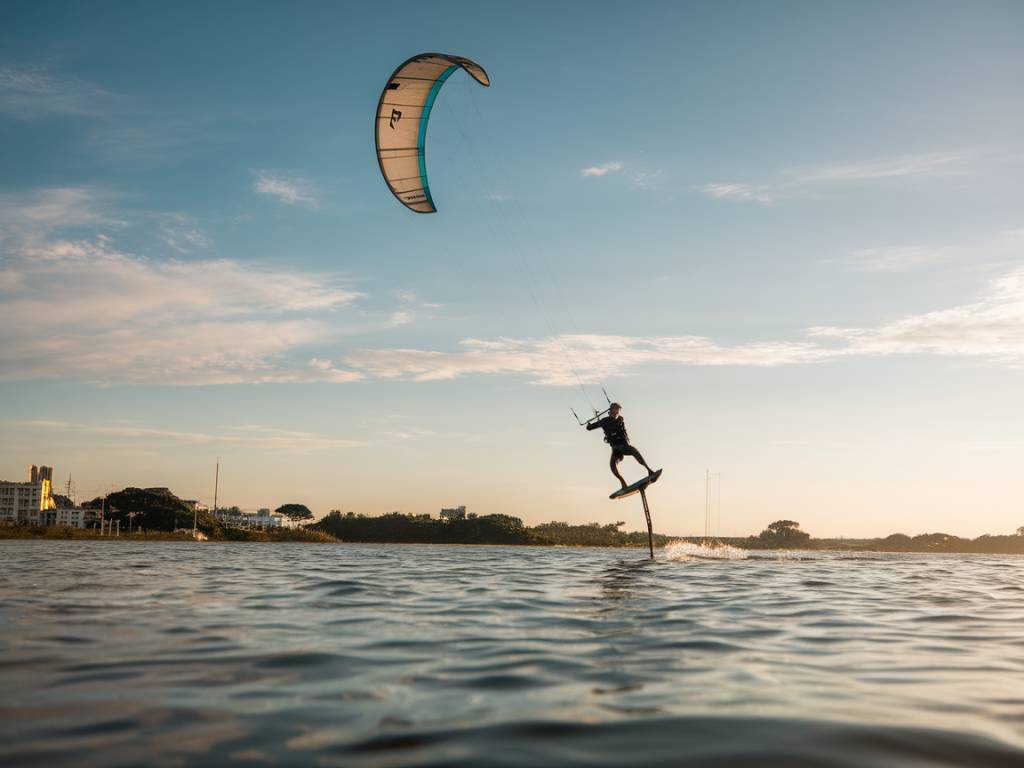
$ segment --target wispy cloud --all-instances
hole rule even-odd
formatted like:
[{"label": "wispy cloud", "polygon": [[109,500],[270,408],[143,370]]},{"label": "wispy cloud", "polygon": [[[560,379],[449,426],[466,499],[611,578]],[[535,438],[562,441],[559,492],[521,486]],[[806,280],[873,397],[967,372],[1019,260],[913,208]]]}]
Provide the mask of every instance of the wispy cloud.
[{"label": "wispy cloud", "polygon": [[115,165],[130,164],[133,169],[166,162],[169,157],[195,151],[197,144],[230,140],[230,131],[218,125],[217,113],[187,114],[148,93],[129,94],[112,92],[98,85],[60,72],[46,65],[12,66],[0,66],[0,116],[21,121],[50,119],[87,118],[81,138],[86,144],[91,158]]},{"label": "wispy cloud", "polygon": [[546,339],[466,339],[453,351],[410,349],[359,350],[346,357],[346,365],[371,377],[423,381],[447,380],[469,375],[517,374],[526,376],[539,383],[559,386],[574,385],[576,372],[585,379],[598,380],[632,373],[641,366],[656,365],[765,367],[822,362],[843,357],[912,354],[959,355],[1003,366],[1024,367],[1024,267],[1016,267],[993,281],[979,301],[864,327],[815,326],[801,339],[721,345],[703,336],[636,337],[593,335],[569,335]]},{"label": "wispy cloud", "polygon": [[811,167],[795,171],[795,183],[848,182],[906,177],[932,177],[942,175],[948,175],[957,171],[956,164],[966,159],[966,153],[936,153],[898,156],[860,163],[850,164],[834,164]]},{"label": "wispy cloud", "polygon": [[77,78],[64,77],[44,67],[6,67],[0,67],[0,112],[15,119],[32,120],[47,116],[66,115],[86,117],[98,117],[104,114],[112,99],[112,94],[92,84]]},{"label": "wispy cloud", "polygon": [[655,169],[636,171],[632,176],[632,183],[635,188],[644,190],[657,188],[662,184],[664,177],[664,169],[657,168]]},{"label": "wispy cloud", "polygon": [[413,291],[401,290],[397,292],[400,307],[392,312],[387,323],[389,327],[397,327],[411,324],[425,311],[429,314],[430,310],[438,309],[438,304],[421,301]]},{"label": "wispy cloud", "polygon": [[624,167],[624,163],[620,161],[610,161],[602,164],[585,168],[580,171],[581,175],[585,177],[601,177],[611,173],[616,173],[622,171]]},{"label": "wispy cloud", "polygon": [[312,184],[304,179],[296,177],[289,178],[267,171],[258,171],[254,187],[254,191],[260,194],[274,198],[288,205],[305,205],[311,207],[317,207],[318,203]]},{"label": "wispy cloud", "polygon": [[[320,381],[334,383],[348,383],[363,380],[364,374],[338,367],[331,359],[315,357],[309,361],[309,367],[313,374],[305,379],[311,381]],[[292,381],[302,381],[303,377],[295,377]]]},{"label": "wispy cloud", "polygon": [[119,442],[132,441],[142,444],[161,444],[250,446],[256,448],[296,453],[359,447],[366,444],[362,441],[331,437],[309,432],[277,429],[256,425],[246,425],[226,428],[222,433],[163,429],[131,424],[87,424],[62,421],[30,420],[13,423],[18,426],[66,434],[86,435],[94,438],[115,437]]},{"label": "wispy cloud", "polygon": [[187,254],[197,249],[209,248],[212,244],[210,238],[197,228],[182,229],[165,228],[161,237],[168,246],[182,254]]},{"label": "wispy cloud", "polygon": [[763,185],[755,185],[739,183],[710,183],[698,188],[706,194],[714,199],[746,202],[750,201],[765,204],[771,204],[776,198],[770,187]]},{"label": "wispy cloud", "polygon": [[389,320],[389,325],[392,327],[396,327],[412,323],[416,317],[415,312],[409,309],[400,309],[392,313]]},{"label": "wispy cloud", "polygon": [[953,245],[887,245],[856,249],[839,259],[829,259],[825,263],[838,263],[855,272],[897,273],[910,271],[939,264],[949,264],[984,269],[991,273],[1000,269],[1012,268],[1021,263],[1021,256],[1024,251],[1024,229],[995,232],[968,243]]},{"label": "wispy cloud", "polygon": [[411,349],[363,350],[351,354],[345,359],[349,366],[379,378],[409,378],[416,381],[447,380],[473,374],[522,374],[549,385],[573,385],[576,381],[573,366],[583,378],[599,380],[623,374],[645,364],[770,366],[806,362],[828,356],[829,352],[818,345],[804,342],[772,342],[723,347],[706,338],[696,336],[644,338],[595,335],[565,335],[557,338],[539,339],[468,339],[461,342],[457,351],[446,352]]},{"label": "wispy cloud", "polygon": [[852,271],[869,272],[903,272],[929,265],[948,261],[952,255],[951,249],[908,246],[880,247],[855,250],[851,253],[847,262]]},{"label": "wispy cloud", "polygon": [[37,190],[26,195],[0,194],[0,238],[16,236],[29,239],[47,234],[57,228],[66,229],[78,227],[110,227],[121,226],[124,222],[105,211],[108,196],[103,191],[89,187],[59,187]]},{"label": "wispy cloud", "polygon": [[180,254],[189,254],[196,250],[207,249],[212,246],[212,241],[191,218],[183,214],[171,214],[163,217],[165,223],[161,226],[159,236],[169,247]]},{"label": "wispy cloud", "polygon": [[847,355],[939,354],[978,357],[1016,368],[1024,366],[1024,267],[1018,267],[992,281],[988,293],[976,302],[905,317],[895,321],[871,327],[845,327],[823,326],[810,329],[811,337],[843,343],[836,353]]},{"label": "wispy cloud", "polygon": [[432,437],[436,434],[432,431],[413,427],[402,430],[383,431],[379,432],[381,436],[403,441]]},{"label": "wispy cloud", "polygon": [[163,111],[169,108],[165,104],[131,103],[125,102],[119,109],[111,112],[107,119],[94,124],[88,136],[89,152],[106,163],[117,165],[129,165],[135,169],[163,164],[171,160],[193,154],[201,145],[209,146],[230,141],[231,132],[216,114],[183,114]]},{"label": "wispy cloud", "polygon": [[696,190],[714,199],[738,202],[750,202],[768,205],[783,199],[805,195],[814,190],[830,185],[912,178],[928,178],[965,173],[964,163],[971,156],[964,152],[948,152],[897,156],[856,163],[828,164],[795,168],[783,171],[775,181],[768,183],[732,182],[714,182],[696,186]]},{"label": "wispy cloud", "polygon": [[602,177],[612,174],[620,174],[627,180],[631,187],[637,190],[648,190],[661,187],[664,181],[665,173],[663,168],[649,168],[638,167],[633,163],[628,164],[623,161],[615,160],[582,169],[579,174],[585,178]]}]

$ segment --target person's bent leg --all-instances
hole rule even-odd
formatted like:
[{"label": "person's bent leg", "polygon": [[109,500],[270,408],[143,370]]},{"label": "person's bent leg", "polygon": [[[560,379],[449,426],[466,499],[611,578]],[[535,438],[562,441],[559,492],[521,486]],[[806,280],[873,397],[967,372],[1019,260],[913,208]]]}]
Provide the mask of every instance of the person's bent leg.
[{"label": "person's bent leg", "polygon": [[625,488],[627,484],[617,468],[618,463],[622,460],[623,456],[618,450],[613,450],[610,460],[610,468],[612,473],[620,482],[622,487]]},{"label": "person's bent leg", "polygon": [[634,446],[630,446],[627,453],[635,458],[643,467],[647,469],[649,474],[653,474],[654,471],[646,462],[639,451]]}]

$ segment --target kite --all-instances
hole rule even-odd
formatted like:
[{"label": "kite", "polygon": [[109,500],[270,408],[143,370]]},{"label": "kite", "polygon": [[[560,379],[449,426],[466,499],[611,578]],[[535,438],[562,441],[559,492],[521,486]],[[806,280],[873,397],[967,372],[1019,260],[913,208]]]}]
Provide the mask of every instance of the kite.
[{"label": "kite", "polygon": [[425,53],[413,57],[401,64],[389,78],[378,103],[375,131],[377,157],[383,177],[394,196],[409,209],[418,213],[436,213],[427,178],[425,159],[425,137],[430,114],[440,88],[455,71],[461,68],[483,86],[490,86],[489,76],[481,66],[464,57],[434,53]]}]

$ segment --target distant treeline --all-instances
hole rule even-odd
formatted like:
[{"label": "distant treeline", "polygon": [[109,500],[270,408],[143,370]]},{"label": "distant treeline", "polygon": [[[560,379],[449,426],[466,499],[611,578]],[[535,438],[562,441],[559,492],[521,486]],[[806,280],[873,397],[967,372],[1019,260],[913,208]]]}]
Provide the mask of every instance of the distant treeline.
[{"label": "distant treeline", "polygon": [[862,551],[957,553],[1017,554],[1024,554],[1024,535],[983,535],[974,539],[967,539],[943,533],[932,533],[913,536],[897,533],[884,538],[873,539],[843,540],[828,539],[812,540],[812,546],[822,549],[836,549]]},{"label": "distant treeline", "polygon": [[[624,522],[602,525],[598,523],[582,524],[573,524],[553,521],[535,526],[529,529],[539,544],[571,546],[636,547],[646,547],[648,543],[647,531],[627,532],[619,530]],[[654,533],[655,545],[659,547],[679,538]]]},{"label": "distant treeline", "polygon": [[[554,521],[529,527],[518,518],[505,515],[486,515],[470,519],[448,521],[433,519],[426,515],[409,515],[398,512],[376,517],[334,511],[319,522],[307,527],[349,542],[390,542],[545,545],[615,547],[644,547],[647,543],[647,531],[627,532],[620,530],[623,522],[609,523],[572,524]],[[723,543],[746,549],[808,549],[829,550],[957,553],[1024,554],[1024,536],[982,536],[972,540],[941,533],[925,534],[912,537],[902,534],[874,539],[814,539],[793,520],[780,520],[772,523],[757,536],[720,539]],[[680,538],[655,533],[655,546],[663,546]],[[699,542],[701,537],[684,537],[686,541]]]},{"label": "distant treeline", "polygon": [[[601,525],[597,523],[576,525],[560,522],[552,522],[528,528],[521,519],[503,514],[495,514],[448,521],[431,518],[425,515],[409,515],[397,512],[375,517],[334,511],[320,521],[308,527],[327,533],[344,541],[359,542],[454,543],[628,547],[647,545],[647,532],[625,532],[618,530],[623,523]],[[658,534],[654,537],[658,546],[663,546],[674,538]]]},{"label": "distant treeline", "polygon": [[[926,553],[1024,554],[1024,535],[984,535],[971,540],[944,533],[929,533],[911,537],[904,534],[895,534],[882,538],[848,539],[818,539],[809,537],[802,543],[780,541],[771,536],[724,538],[716,539],[722,543],[744,549],[786,549],[793,548],[832,551],[911,552]],[[699,537],[686,537],[688,541],[700,542]]]},{"label": "distant treeline", "polygon": [[[545,545],[614,547],[646,547],[647,531],[627,532],[620,530],[624,522],[575,524],[554,521],[529,527],[519,518],[502,514],[470,516],[464,519],[444,520],[398,512],[372,517],[335,510],[319,521],[302,528],[252,531],[228,527],[207,512],[197,512],[166,488],[129,488],[81,505],[103,511],[105,521],[119,521],[122,536],[130,529],[154,537],[192,528],[193,518],[199,531],[214,540],[317,541]],[[875,539],[814,539],[793,520],[774,521],[757,536],[719,539],[724,543],[747,549],[789,549],[953,553],[1024,554],[1024,535],[1002,536],[986,535],[968,540],[940,532],[913,536],[897,534]],[[13,526],[0,528],[0,538],[89,537],[92,532],[62,533],[60,529]],[[276,511],[298,521],[313,514],[302,504],[285,504]],[[655,534],[655,545],[662,546],[681,538]],[[689,541],[700,541],[699,537],[685,537]]]},{"label": "distant treeline", "polygon": [[519,518],[497,514],[481,516],[459,520],[444,521],[424,515],[411,515],[395,512],[375,517],[369,517],[352,513],[343,514],[336,509],[319,521],[307,527],[327,533],[344,541],[355,542],[503,544],[532,544],[528,530]]}]

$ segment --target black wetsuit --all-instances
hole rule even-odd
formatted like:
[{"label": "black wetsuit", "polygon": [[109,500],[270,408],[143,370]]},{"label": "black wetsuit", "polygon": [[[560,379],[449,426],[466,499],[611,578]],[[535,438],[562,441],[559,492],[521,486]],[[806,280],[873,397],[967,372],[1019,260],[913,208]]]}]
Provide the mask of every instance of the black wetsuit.
[{"label": "black wetsuit", "polygon": [[605,435],[604,439],[612,448],[611,460],[613,469],[627,455],[635,457],[643,464],[643,460],[638,450],[630,445],[627,431],[622,416],[614,417],[609,415],[595,422],[587,423],[587,431],[601,428]]}]

